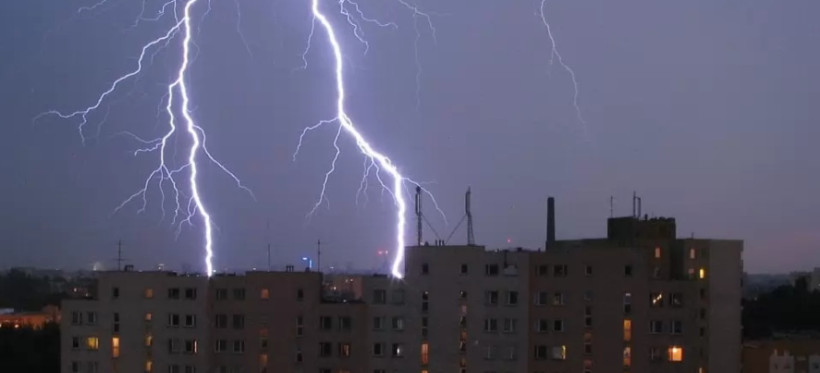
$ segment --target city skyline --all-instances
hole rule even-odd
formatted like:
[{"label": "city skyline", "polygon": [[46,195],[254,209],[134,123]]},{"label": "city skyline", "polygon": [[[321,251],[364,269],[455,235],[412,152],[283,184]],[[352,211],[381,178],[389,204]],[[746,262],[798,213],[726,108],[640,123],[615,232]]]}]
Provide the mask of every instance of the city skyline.
[{"label": "city skyline", "polygon": [[[629,215],[632,191],[642,196],[644,213],[677,218],[679,237],[731,237],[745,240],[744,263],[749,272],[780,272],[819,265],[812,255],[819,243],[820,201],[812,195],[820,185],[817,139],[820,110],[815,104],[820,77],[812,67],[820,64],[818,26],[811,18],[820,5],[806,1],[790,4],[688,2],[683,4],[548,3],[547,12],[563,59],[575,69],[580,88],[579,103],[589,131],[585,134],[574,110],[572,81],[557,65],[549,66],[550,44],[536,11],[540,2],[417,2],[434,16],[436,40],[422,26],[418,47],[419,71],[415,63],[413,17],[389,5],[361,2],[362,8],[399,24],[397,30],[364,27],[370,47],[366,53],[348,31],[343,40],[349,62],[349,113],[409,175],[433,192],[449,218],[446,225],[428,202],[424,213],[444,239],[463,216],[463,191],[472,186],[477,242],[492,247],[543,247],[547,195],[558,197],[558,235],[561,239],[604,236],[603,218],[610,215],[610,196],[615,196],[615,216]],[[114,208],[137,188],[154,160],[131,155],[137,144],[116,134],[124,130],[146,133],[157,125],[155,92],[162,89],[174,60],[160,53],[148,74],[114,96],[99,138],[82,145],[74,124],[51,119],[32,124],[31,118],[47,109],[83,107],[113,78],[131,68],[140,46],[163,29],[150,21],[129,30],[140,5],[114,1],[97,12],[77,13],[77,5],[29,1],[0,4],[0,51],[11,57],[0,63],[0,103],[7,114],[0,163],[7,178],[0,185],[0,240],[4,266],[83,267],[94,261],[111,262],[120,238],[133,265],[148,267],[156,264],[201,266],[202,248],[198,231],[185,228],[179,237],[154,205],[140,215],[133,206],[112,214]],[[381,264],[376,252],[392,248],[393,207],[388,195],[382,196],[372,179],[368,200],[355,203],[363,166],[348,139],[328,196],[331,206],[306,219],[332,155],[332,130],[311,134],[297,162],[291,160],[301,129],[332,113],[329,54],[317,37],[305,70],[298,70],[310,26],[310,7],[279,2],[243,2],[239,19],[234,4],[217,3],[198,31],[199,56],[191,67],[192,112],[208,133],[210,150],[258,195],[255,201],[211,167],[204,167],[205,193],[215,213],[216,267],[249,268],[266,260],[266,244],[272,243],[276,256],[297,263],[319,238],[326,243],[327,263],[353,262],[367,268]]]}]

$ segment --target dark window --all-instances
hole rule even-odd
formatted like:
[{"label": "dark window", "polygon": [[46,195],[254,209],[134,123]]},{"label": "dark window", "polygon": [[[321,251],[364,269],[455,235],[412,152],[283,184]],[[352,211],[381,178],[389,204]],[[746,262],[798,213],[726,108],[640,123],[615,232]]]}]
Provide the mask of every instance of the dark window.
[{"label": "dark window", "polygon": [[705,308],[701,308],[700,311],[700,319],[706,319],[706,310]]},{"label": "dark window", "polygon": [[192,299],[190,300],[196,299],[197,293],[196,288],[186,288],[185,291],[185,299]]},{"label": "dark window", "polygon": [[328,316],[321,316],[320,319],[320,330],[332,330],[332,317]]},{"label": "dark window", "polygon": [[460,272],[463,276],[464,275],[468,274],[468,265],[466,264],[461,264]]},{"label": "dark window", "polygon": [[120,292],[118,287],[114,287],[113,289],[112,287],[112,298],[116,299],[119,298]]},{"label": "dark window", "polygon": [[233,291],[233,298],[236,300],[244,300],[245,298],[246,293],[244,288],[234,288]]},{"label": "dark window", "polygon": [[298,301],[302,301],[304,298],[304,293],[303,289],[299,288],[298,290],[297,288],[296,298]]},{"label": "dark window", "polygon": [[228,319],[226,314],[217,314],[215,317],[215,328],[224,329],[222,328],[227,328],[227,321]]},{"label": "dark window", "polygon": [[507,292],[507,305],[517,305],[518,303],[518,297],[519,295],[517,291],[511,291]]},{"label": "dark window", "polygon": [[548,353],[548,349],[546,345],[536,345],[534,348],[534,359],[537,360],[543,360],[547,359]]},{"label": "dark window", "polygon": [[706,290],[705,288],[701,288],[699,291],[701,301],[702,300],[706,300]]},{"label": "dark window", "polygon": [[171,299],[179,299],[180,297],[180,289],[178,288],[169,288],[168,291],[168,298]]},{"label": "dark window", "polygon": [[674,334],[681,334],[683,333],[682,328],[683,330],[682,321],[678,320],[673,320],[671,323],[671,333]]},{"label": "dark window", "polygon": [[625,265],[624,269],[624,273],[626,277],[632,277],[633,273],[633,270],[631,265]]},{"label": "dark window", "polygon": [[670,300],[669,302],[670,306],[674,307],[679,308],[683,306],[683,294],[681,293],[671,293],[670,296]]},{"label": "dark window", "polygon": [[557,332],[563,332],[564,330],[564,324],[563,320],[559,320],[554,320],[553,323],[553,330]]},{"label": "dark window", "polygon": [[234,314],[232,317],[232,325],[233,329],[244,329],[245,322],[245,318],[244,315],[238,314]]},{"label": "dark window", "polygon": [[485,294],[485,304],[490,305],[497,305],[498,303],[498,291],[486,291]]},{"label": "dark window", "polygon": [[549,266],[547,265],[539,265],[536,271],[538,276],[548,276],[549,274],[549,269],[548,271]]},{"label": "dark window", "polygon": [[339,317],[339,330],[344,331],[350,331],[352,328],[352,321],[351,317],[343,316],[345,317]]},{"label": "dark window", "polygon": [[327,357],[331,356],[332,352],[332,344],[329,342],[320,342],[319,345],[319,356],[322,357]]},{"label": "dark window", "polygon": [[216,299],[219,300],[226,300],[228,292],[227,289],[223,288],[220,288],[216,289]]},{"label": "dark window", "polygon": [[373,291],[373,303],[376,304],[386,304],[387,297],[386,294],[386,290],[380,289]]},{"label": "dark window", "polygon": [[489,264],[485,265],[485,275],[490,276],[498,276],[499,272],[499,266],[496,264]]},{"label": "dark window", "polygon": [[585,267],[585,275],[588,276],[592,276],[593,273],[592,266],[588,265],[586,266]]},{"label": "dark window", "polygon": [[422,274],[429,274],[429,265],[427,263],[423,263],[422,266]]}]

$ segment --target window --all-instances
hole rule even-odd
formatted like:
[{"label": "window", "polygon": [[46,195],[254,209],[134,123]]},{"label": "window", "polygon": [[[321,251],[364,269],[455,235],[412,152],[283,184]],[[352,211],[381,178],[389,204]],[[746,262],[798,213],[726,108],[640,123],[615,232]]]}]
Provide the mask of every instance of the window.
[{"label": "window", "polygon": [[191,365],[185,365],[184,368],[184,373],[196,373],[196,367]]},{"label": "window", "polygon": [[551,347],[550,352],[550,358],[554,360],[566,360],[567,356],[567,349],[566,345],[561,345],[559,346],[555,346]]},{"label": "window", "polygon": [[234,300],[244,300],[245,298],[246,293],[244,288],[234,288],[233,291],[233,296]]},{"label": "window", "polygon": [[386,292],[387,291],[382,289],[378,289],[373,291],[373,303],[376,304],[386,304],[387,297]]},{"label": "window", "polygon": [[514,346],[510,346],[506,348],[505,359],[510,360],[516,360],[517,358],[517,348]]},{"label": "window", "polygon": [[563,306],[564,304],[564,294],[561,292],[555,292],[553,296],[553,300],[552,304],[555,306]]},{"label": "window", "polygon": [[650,292],[649,301],[650,299],[650,307],[655,308],[659,308],[663,307],[663,293],[659,292]]},{"label": "window", "polygon": [[592,334],[588,332],[584,334],[584,354],[588,355],[592,354]]},{"label": "window", "polygon": [[624,269],[624,273],[626,277],[632,277],[633,273],[633,270],[631,265],[625,265]]},{"label": "window", "polygon": [[517,329],[517,319],[505,318],[504,321],[504,329],[503,329],[505,333],[515,333]]},{"label": "window", "polygon": [[568,275],[568,266],[566,265],[555,265],[553,268],[554,277],[567,277]]},{"label": "window", "polygon": [[564,322],[562,319],[558,319],[553,321],[553,330],[556,332],[563,332],[564,330]]},{"label": "window", "polygon": [[79,373],[80,368],[79,367],[80,363],[76,361],[73,361],[71,364],[71,372],[74,373]]},{"label": "window", "polygon": [[420,348],[421,356],[421,361],[422,365],[426,365],[429,364],[429,343],[425,342],[424,341],[421,345],[421,350]]},{"label": "window", "polygon": [[237,329],[239,330],[244,329],[245,322],[245,318],[244,315],[240,314],[235,314],[233,315],[232,316],[232,327],[233,329]]},{"label": "window", "polygon": [[700,268],[699,271],[699,279],[705,279],[706,275],[706,271],[705,268]]},{"label": "window", "polygon": [[97,320],[97,316],[96,312],[87,312],[87,322],[89,325],[93,325],[96,324]]},{"label": "window", "polygon": [[303,334],[304,324],[304,320],[303,316],[299,315],[301,316],[297,316],[297,336],[302,336]]},{"label": "window", "polygon": [[264,288],[260,290],[260,299],[266,300],[270,298],[270,293],[269,289],[265,288]]},{"label": "window", "polygon": [[169,365],[168,368],[168,373],[181,373],[179,365]]},{"label": "window", "polygon": [[588,265],[586,265],[585,268],[585,276],[589,277],[592,276],[593,272],[592,266]]},{"label": "window", "polygon": [[545,319],[540,319],[536,321],[536,323],[535,328],[537,333],[545,333],[549,331],[549,321]]},{"label": "window", "polygon": [[631,293],[627,292],[625,292],[623,298],[624,313],[630,313],[631,311]]},{"label": "window", "polygon": [[332,317],[328,316],[321,316],[320,319],[320,330],[323,330],[328,331],[333,329],[332,324]]},{"label": "window", "polygon": [[650,359],[650,361],[659,361],[663,358],[662,357],[661,349],[657,347],[650,347],[649,355]]},{"label": "window", "polygon": [[144,291],[144,298],[148,299],[152,299],[154,295],[154,292],[152,288],[145,288]]},{"label": "window", "polygon": [[631,366],[631,347],[629,346],[625,346],[623,350],[623,365],[625,368]]},{"label": "window", "polygon": [[195,288],[186,288],[185,291],[185,299],[193,300],[196,299],[197,295],[197,289]]},{"label": "window", "polygon": [[76,311],[72,312],[72,317],[71,324],[74,325],[81,325],[82,323],[82,312],[81,312]]},{"label": "window", "polygon": [[217,339],[215,343],[215,351],[218,352],[226,352],[227,350],[228,341],[225,339]]},{"label": "window", "polygon": [[463,290],[459,292],[459,299],[462,300],[466,300],[467,298],[467,292]]},{"label": "window", "polygon": [[705,288],[701,288],[700,290],[699,288],[699,295],[701,300],[706,300],[707,298],[706,294],[706,290]]},{"label": "window", "polygon": [[167,291],[168,295],[168,299],[179,299],[180,295],[180,289],[178,288],[169,288]]},{"label": "window", "polygon": [[226,314],[219,314],[215,315],[215,328],[222,329],[227,328],[227,321],[228,319]]},{"label": "window", "polygon": [[690,248],[689,251],[689,258],[692,259],[696,259],[696,249],[694,248]]},{"label": "window", "polygon": [[145,373],[149,373],[153,372],[153,361],[151,360],[146,360],[145,363],[144,367],[144,371]]},{"label": "window", "polygon": [[184,326],[189,328],[197,326],[196,325],[196,315],[190,314],[186,315],[185,316],[185,321]]},{"label": "window", "polygon": [[340,331],[350,331],[352,328],[352,321],[351,317],[345,316],[338,318],[338,326]]},{"label": "window", "polygon": [[168,353],[178,353],[180,350],[180,340],[177,338],[170,338],[169,337],[167,347],[168,345]]},{"label": "window", "polygon": [[152,320],[152,313],[148,312],[149,313],[145,313],[144,317],[144,321],[147,322],[151,322]]},{"label": "window", "polygon": [[661,267],[657,266],[655,266],[654,265],[652,274],[653,278],[658,279],[662,277],[662,272]]},{"label": "window", "polygon": [[584,301],[589,302],[591,302],[593,299],[593,292],[590,290],[586,290],[584,293]]},{"label": "window", "polygon": [[624,341],[628,342],[631,341],[632,333],[632,324],[630,319],[624,319],[623,322],[623,335]]},{"label": "window", "polygon": [[186,339],[184,342],[184,352],[188,354],[196,354],[198,349],[197,343],[197,339]]},{"label": "window", "polygon": [[404,290],[394,290],[392,293],[392,303],[395,305],[403,305],[405,301],[405,294]]},{"label": "window", "polygon": [[498,320],[493,318],[486,318],[484,322],[484,331],[489,333],[493,333],[498,331]]},{"label": "window", "polygon": [[113,287],[112,290],[112,299],[118,299],[120,295],[120,292],[118,287]]},{"label": "window", "polygon": [[489,345],[485,347],[485,359],[490,360],[496,359],[495,358],[495,353],[496,347],[492,345]]},{"label": "window", "polygon": [[175,313],[172,313],[168,314],[168,326],[171,327],[178,327],[180,324],[180,315]]},{"label": "window", "polygon": [[498,303],[498,291],[486,291],[485,294],[485,304],[488,305],[497,305]]},{"label": "window", "polygon": [[535,346],[534,347],[534,359],[537,360],[544,360],[546,359],[548,354],[548,350],[546,345],[537,345]]},{"label": "window", "polygon": [[422,294],[422,298],[421,311],[424,312],[428,312],[429,310],[429,302],[428,304],[429,298],[429,292],[427,291],[423,291]]},{"label": "window", "polygon": [[297,346],[295,350],[294,359],[296,363],[302,363],[303,361],[303,354],[301,348]]},{"label": "window", "polygon": [[549,296],[548,292],[544,291],[541,291],[536,294],[534,302],[535,304],[540,306],[548,304],[548,300]]},{"label": "window", "polygon": [[385,347],[383,343],[374,343],[373,346],[372,352],[374,356],[381,357],[379,356],[384,356],[384,349]]},{"label": "window", "polygon": [[260,349],[264,350],[268,348],[268,341],[269,343],[268,336],[268,329],[266,328],[262,328],[259,330],[260,340]]},{"label": "window", "polygon": [[429,264],[427,263],[423,263],[421,267],[421,272],[424,276],[425,275],[429,274]]},{"label": "window", "polygon": [[674,320],[672,321],[671,322],[671,334],[682,334],[683,330],[682,332],[683,326],[682,321],[678,320]]},{"label": "window", "polygon": [[549,272],[548,268],[550,267],[547,265],[539,265],[536,270],[536,274],[543,277],[548,276]]},{"label": "window", "polygon": [[265,353],[259,355],[259,365],[263,370],[268,365],[269,359],[269,355]]},{"label": "window", "polygon": [[382,330],[384,329],[385,319],[384,317],[374,317],[373,320],[373,329],[376,330]]},{"label": "window", "polygon": [[659,247],[655,247],[654,252],[654,258],[656,259],[660,259],[661,257],[661,248]]},{"label": "window", "polygon": [[245,349],[245,341],[243,340],[234,340],[233,347],[233,352],[236,353],[244,353]]},{"label": "window", "polygon": [[674,346],[674,345],[668,347],[667,352],[668,357],[668,361],[673,362],[682,362],[683,360],[683,348],[680,346]]},{"label": "window", "polygon": [[98,373],[99,371],[99,363],[95,361],[88,361],[86,365],[86,372],[89,373]]},{"label": "window", "polygon": [[469,274],[468,273],[468,265],[466,264],[461,264],[460,269],[460,274],[465,275]]},{"label": "window", "polygon": [[705,308],[701,308],[699,312],[700,319],[706,319],[706,310]]},{"label": "window", "polygon": [[80,338],[78,337],[72,337],[72,349],[79,349],[80,347]]},{"label": "window", "polygon": [[97,351],[99,348],[99,338],[97,337],[87,337],[86,340],[86,346],[87,350],[93,351]]},{"label": "window", "polygon": [[302,288],[298,288],[297,291],[296,297],[297,301],[302,301],[304,298],[304,292]]},{"label": "window", "polygon": [[153,339],[152,334],[148,333],[145,335],[144,342],[145,346],[147,347],[151,347],[153,344]]},{"label": "window", "polygon": [[228,297],[228,293],[227,289],[223,288],[219,288],[217,289],[216,290],[216,299],[219,300],[226,300]]},{"label": "window", "polygon": [[652,334],[659,334],[663,332],[663,322],[660,320],[650,320],[649,327],[651,335]]},{"label": "window", "polygon": [[392,320],[392,328],[397,331],[401,331],[404,330],[404,319],[401,317],[393,317]]},{"label": "window", "polygon": [[338,353],[339,357],[345,358],[349,358],[351,354],[351,344],[349,343],[338,343]]},{"label": "window", "polygon": [[391,353],[392,357],[403,357],[403,348],[402,344],[397,343],[393,343],[391,347]]},{"label": "window", "polygon": [[592,373],[593,361],[588,359],[585,359],[583,362],[583,373]]},{"label": "window", "polygon": [[669,302],[671,307],[679,308],[683,306],[683,294],[681,293],[671,293],[670,296],[670,300]]},{"label": "window", "polygon": [[485,275],[490,276],[498,276],[499,272],[499,268],[498,264],[489,264],[485,265]]},{"label": "window", "polygon": [[508,291],[507,294],[507,305],[509,305],[513,306],[518,304],[518,295],[519,295],[517,291]]},{"label": "window", "polygon": [[120,339],[118,336],[114,336],[113,338],[112,336],[112,357],[117,359],[120,355]]}]

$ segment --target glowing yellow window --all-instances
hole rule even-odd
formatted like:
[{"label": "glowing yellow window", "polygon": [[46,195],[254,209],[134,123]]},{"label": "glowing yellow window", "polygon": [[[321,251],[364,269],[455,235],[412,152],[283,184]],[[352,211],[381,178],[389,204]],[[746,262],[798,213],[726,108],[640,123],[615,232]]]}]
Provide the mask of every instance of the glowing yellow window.
[{"label": "glowing yellow window", "polygon": [[154,294],[153,289],[151,288],[146,288],[144,291],[144,297],[148,299],[149,299],[153,298]]},{"label": "glowing yellow window", "polygon": [[152,321],[152,312],[151,314],[150,312],[145,314],[145,318],[144,318],[146,322],[148,322]]},{"label": "glowing yellow window", "polygon": [[149,333],[145,335],[145,346],[147,347],[151,347],[153,343],[153,339],[152,334]]},{"label": "glowing yellow window", "polygon": [[87,349],[95,351],[99,349],[99,338],[97,337],[87,337],[86,342]]},{"label": "glowing yellow window", "polygon": [[700,279],[704,279],[706,277],[706,273],[705,268],[700,268],[699,271],[699,277]]},{"label": "glowing yellow window", "polygon": [[113,338],[112,336],[112,357],[116,358],[120,356],[120,339],[118,336],[114,336]]},{"label": "glowing yellow window", "polygon": [[269,299],[270,295],[269,290],[270,289],[264,288],[260,290],[260,298],[263,299]]},{"label": "glowing yellow window", "polygon": [[679,362],[683,361],[683,348],[680,346],[670,346],[668,349],[668,360],[671,362]]},{"label": "glowing yellow window", "polygon": [[153,364],[152,360],[146,360],[145,365],[145,373],[152,373],[153,371]]},{"label": "glowing yellow window", "polygon": [[660,247],[655,247],[654,252],[654,256],[656,259],[660,259],[661,257],[661,253],[662,251]]},{"label": "glowing yellow window", "polygon": [[421,362],[424,366],[425,365],[429,364],[429,345],[427,342],[423,342],[421,346]]},{"label": "glowing yellow window", "polygon": [[623,327],[624,341],[631,341],[632,331],[632,327],[631,320],[629,319],[624,319],[623,323]]}]

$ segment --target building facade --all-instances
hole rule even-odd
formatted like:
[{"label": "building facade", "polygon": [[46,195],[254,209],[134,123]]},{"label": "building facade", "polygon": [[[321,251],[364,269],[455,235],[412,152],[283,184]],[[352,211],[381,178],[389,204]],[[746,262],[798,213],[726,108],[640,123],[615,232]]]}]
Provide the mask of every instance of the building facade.
[{"label": "building facade", "polygon": [[166,272],[100,272],[96,298],[65,301],[62,328],[62,372],[160,372],[164,373],[241,372],[397,373],[402,372],[587,372],[740,372],[741,352],[740,306],[742,270],[742,241],[675,238],[674,219],[610,218],[607,239],[548,241],[545,250],[487,250],[481,246],[416,246],[407,248],[404,280],[378,275],[324,275],[311,271],[249,272],[241,275],[187,276]]}]

